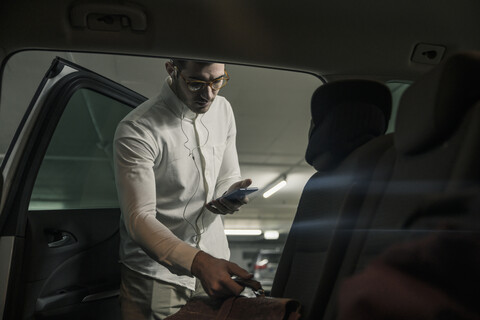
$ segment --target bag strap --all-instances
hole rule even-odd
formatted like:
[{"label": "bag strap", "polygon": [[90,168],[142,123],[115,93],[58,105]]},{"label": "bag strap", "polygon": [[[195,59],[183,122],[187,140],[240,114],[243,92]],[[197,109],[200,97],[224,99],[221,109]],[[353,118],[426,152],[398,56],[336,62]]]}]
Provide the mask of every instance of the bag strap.
[{"label": "bag strap", "polygon": [[217,318],[216,316],[215,320],[226,320],[228,317],[232,309],[234,302],[237,298],[238,297],[230,297],[222,303],[222,305],[217,314]]}]

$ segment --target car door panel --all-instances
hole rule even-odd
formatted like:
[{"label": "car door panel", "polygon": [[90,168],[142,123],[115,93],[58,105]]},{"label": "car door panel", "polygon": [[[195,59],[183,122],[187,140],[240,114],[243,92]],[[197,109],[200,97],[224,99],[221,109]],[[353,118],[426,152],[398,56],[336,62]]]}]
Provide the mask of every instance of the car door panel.
[{"label": "car door panel", "polygon": [[31,114],[25,118],[23,124],[31,123],[31,128],[20,128],[15,147],[11,146],[8,156],[16,157],[17,165],[14,175],[4,165],[2,173],[11,178],[0,225],[2,243],[6,243],[7,236],[14,234],[10,264],[12,270],[1,272],[10,276],[3,319],[119,319],[118,293],[120,278],[120,266],[118,260],[119,233],[118,228],[120,212],[115,190],[112,156],[112,143],[116,124],[134,107],[146,99],[141,96],[109,80],[64,60],[57,58],[47,76],[55,70],[69,69],[62,78],[50,84],[48,80],[43,81],[44,87],[39,89],[38,102],[32,102]]},{"label": "car door panel", "polygon": [[[119,211],[115,209],[105,210],[52,211],[29,212],[27,236],[28,242],[26,248],[26,274],[29,283],[35,284],[38,298],[35,305],[35,314],[45,315],[54,314],[63,307],[68,306],[73,309],[81,309],[80,305],[97,300],[95,296],[99,298],[115,298],[118,294],[119,281],[118,246],[119,241],[118,230]],[[52,247],[52,243],[63,241],[64,235],[68,235],[72,239]]]}]

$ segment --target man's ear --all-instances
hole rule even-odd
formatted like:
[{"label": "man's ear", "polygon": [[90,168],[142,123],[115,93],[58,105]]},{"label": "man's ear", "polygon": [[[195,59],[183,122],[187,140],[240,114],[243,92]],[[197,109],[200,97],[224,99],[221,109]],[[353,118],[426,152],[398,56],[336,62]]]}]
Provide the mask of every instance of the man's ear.
[{"label": "man's ear", "polygon": [[167,61],[165,64],[166,70],[169,75],[172,79],[176,79],[177,75],[177,69],[171,61]]}]

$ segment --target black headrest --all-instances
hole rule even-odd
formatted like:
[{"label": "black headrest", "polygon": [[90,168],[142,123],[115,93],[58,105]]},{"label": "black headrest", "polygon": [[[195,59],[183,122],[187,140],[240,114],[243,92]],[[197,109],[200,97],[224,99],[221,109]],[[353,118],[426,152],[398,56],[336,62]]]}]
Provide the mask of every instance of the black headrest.
[{"label": "black headrest", "polygon": [[455,132],[468,109],[474,105],[480,98],[480,53],[476,52],[456,54],[412,84],[404,93],[401,99],[396,121],[395,144],[398,151],[405,154],[413,154],[425,151],[442,143]]},{"label": "black headrest", "polygon": [[385,133],[391,113],[391,94],[388,88],[383,84],[375,81],[365,80],[344,80],[326,84],[318,88],[313,94],[311,103],[312,123],[306,155],[306,161],[320,171],[329,170],[341,161],[351,152],[361,145],[374,138]]}]

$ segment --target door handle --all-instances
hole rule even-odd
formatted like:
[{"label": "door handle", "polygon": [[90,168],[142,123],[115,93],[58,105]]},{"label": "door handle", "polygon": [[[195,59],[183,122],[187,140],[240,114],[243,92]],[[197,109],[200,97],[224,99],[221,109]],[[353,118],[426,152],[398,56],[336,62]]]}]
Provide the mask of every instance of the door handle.
[{"label": "door handle", "polygon": [[50,236],[52,240],[48,241],[48,247],[51,248],[56,248],[72,244],[76,242],[76,238],[70,233],[65,231],[60,231],[57,230],[53,231],[49,231]]},{"label": "door handle", "polygon": [[119,289],[115,289],[113,290],[105,291],[88,295],[83,298],[82,302],[88,302],[106,299],[114,297],[119,296]]}]

